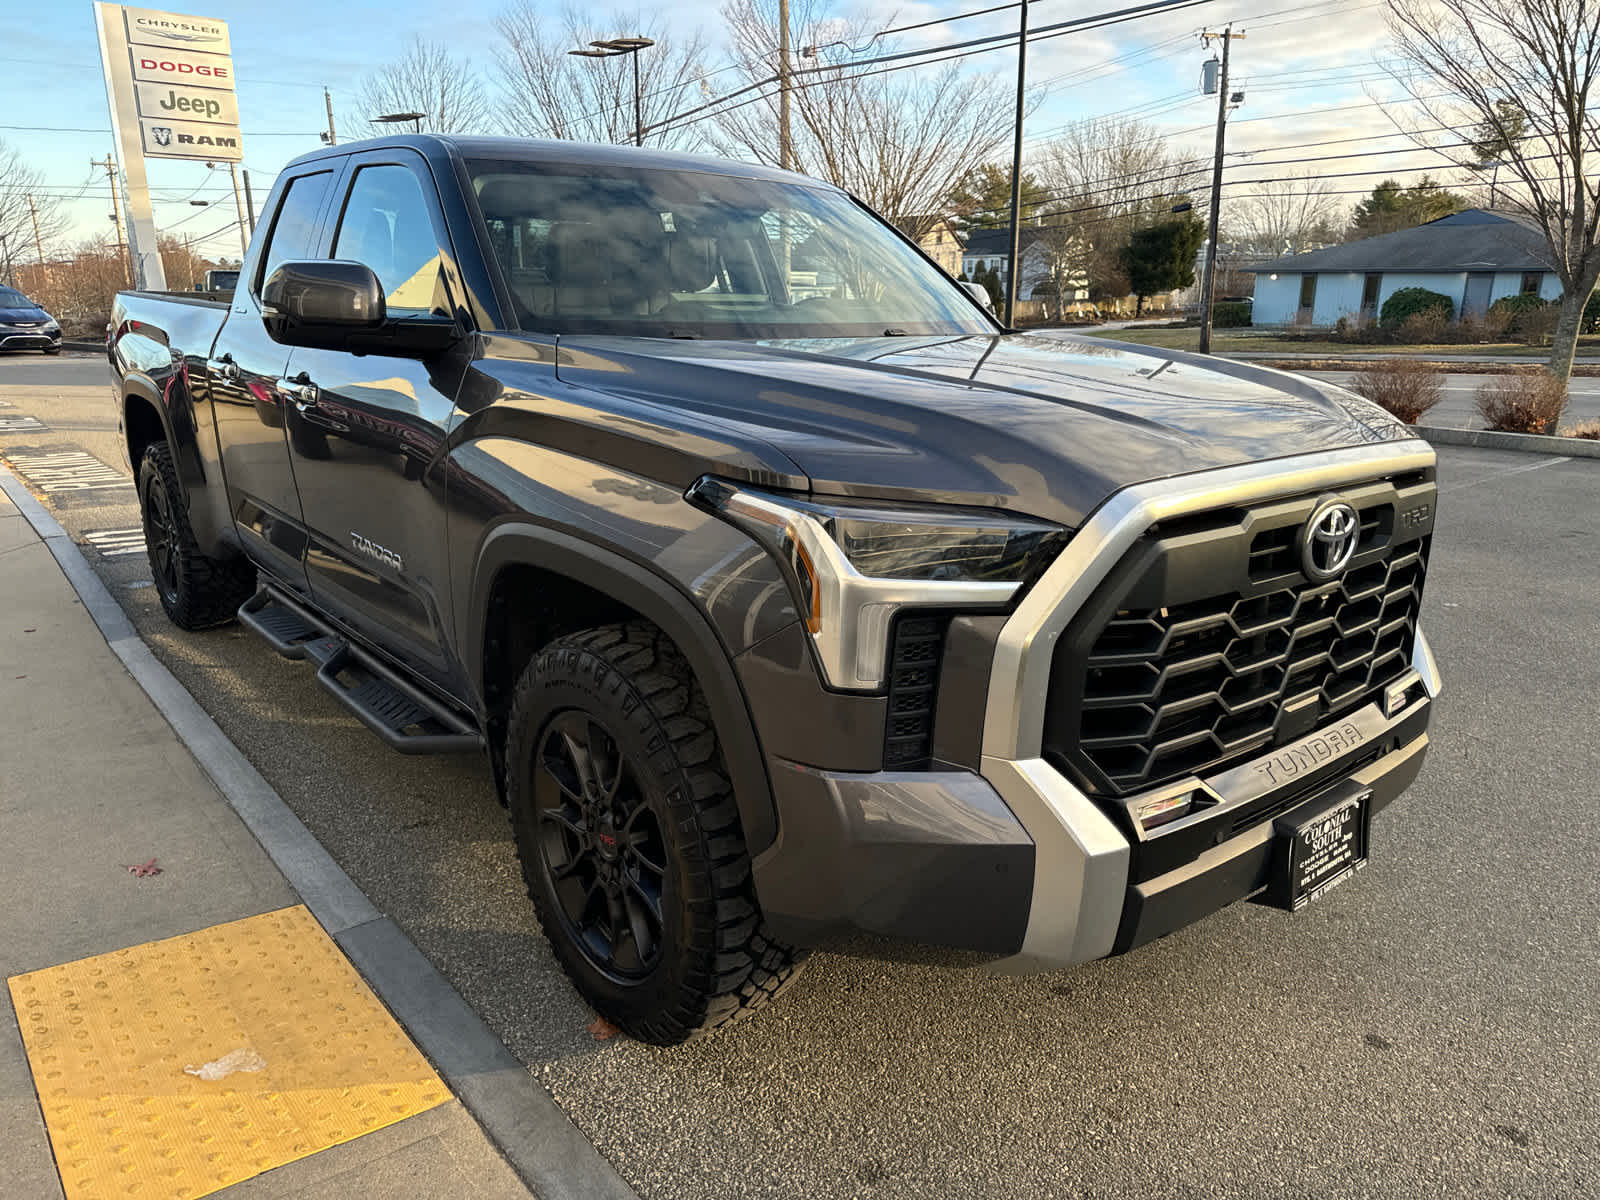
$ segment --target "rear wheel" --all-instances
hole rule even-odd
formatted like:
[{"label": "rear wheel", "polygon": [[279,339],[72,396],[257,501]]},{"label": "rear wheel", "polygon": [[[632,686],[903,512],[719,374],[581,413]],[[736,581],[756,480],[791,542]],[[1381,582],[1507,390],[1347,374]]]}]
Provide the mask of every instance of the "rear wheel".
[{"label": "rear wheel", "polygon": [[190,525],[169,444],[161,440],[147,446],[138,471],[138,487],[144,536],[154,585],[168,618],[181,628],[195,630],[223,624],[233,619],[238,608],[256,589],[255,567],[242,557],[226,559],[211,558],[201,553]]},{"label": "rear wheel", "polygon": [[731,1022],[777,995],[798,971],[800,954],[767,934],[754,896],[749,859],[709,713],[689,668],[671,641],[651,625],[635,622],[599,628],[557,640],[534,657],[516,688],[507,743],[508,800],[524,876],[543,927],[564,970],[595,1011],[639,1040],[670,1045]]}]

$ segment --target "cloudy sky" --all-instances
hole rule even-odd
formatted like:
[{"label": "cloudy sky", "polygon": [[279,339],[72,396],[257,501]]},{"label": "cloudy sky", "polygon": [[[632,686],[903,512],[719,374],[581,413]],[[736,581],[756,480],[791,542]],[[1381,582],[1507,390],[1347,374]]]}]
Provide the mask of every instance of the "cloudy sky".
[{"label": "cloudy sky", "polygon": [[[1138,117],[1168,131],[1174,145],[1201,157],[1210,151],[1216,100],[1199,95],[1200,64],[1209,56],[1196,35],[1231,20],[1248,34],[1234,49],[1234,86],[1247,94],[1230,127],[1230,179],[1266,178],[1314,167],[1343,175],[1336,186],[1354,193],[1368,189],[1388,170],[1415,179],[1414,167],[1441,160],[1411,151],[1377,100],[1400,95],[1384,68],[1389,56],[1382,0],[1346,0],[1293,4],[1288,0],[1215,0],[1181,11],[1031,44],[1028,77],[1045,95],[1029,124],[1030,150],[1066,121],[1110,113]],[[402,54],[413,34],[447,43],[489,78],[497,45],[493,22],[504,0],[344,0],[210,0],[190,11],[230,23],[245,155],[259,206],[276,172],[295,155],[316,148],[325,120],[322,87],[332,88],[342,141],[358,135],[348,114],[362,72]],[[107,178],[89,166],[113,148],[90,0],[28,5],[11,16],[0,52],[0,141],[20,151],[44,178],[40,192],[62,200],[76,239],[110,230]],[[151,160],[150,178],[158,228],[194,237],[211,254],[238,254],[239,239],[227,171],[209,172],[203,163]],[[885,29],[989,7],[1004,0],[938,0],[921,3],[839,0],[829,10]],[[882,39],[863,56],[974,38],[1015,28],[1015,8]],[[703,27],[712,90],[733,86],[714,5],[672,0],[649,9],[683,28]],[[1014,51],[1008,48],[967,59],[976,97],[1009,106],[1014,86]],[[1036,27],[1126,5],[1075,0],[1033,0],[1030,21]],[[1275,164],[1324,155],[1357,155],[1317,163]]]}]

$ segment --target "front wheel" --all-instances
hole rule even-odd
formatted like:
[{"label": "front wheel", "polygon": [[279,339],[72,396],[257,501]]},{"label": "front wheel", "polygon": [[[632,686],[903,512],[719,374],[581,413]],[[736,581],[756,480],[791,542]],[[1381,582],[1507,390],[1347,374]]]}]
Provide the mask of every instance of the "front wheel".
[{"label": "front wheel", "polygon": [[233,619],[240,605],[253,594],[256,584],[255,568],[243,557],[220,559],[203,555],[191,529],[173,456],[165,440],[147,446],[138,469],[138,485],[143,531],[154,585],[166,615],[182,629],[195,630],[223,624]]},{"label": "front wheel", "polygon": [[507,740],[508,801],[525,881],[556,958],[597,1013],[640,1040],[668,1046],[731,1022],[778,994],[798,971],[800,954],[767,934],[754,894],[751,870],[736,807],[704,698],[678,649],[655,626],[634,622],[590,630],[557,640],[535,656],[516,687]]}]

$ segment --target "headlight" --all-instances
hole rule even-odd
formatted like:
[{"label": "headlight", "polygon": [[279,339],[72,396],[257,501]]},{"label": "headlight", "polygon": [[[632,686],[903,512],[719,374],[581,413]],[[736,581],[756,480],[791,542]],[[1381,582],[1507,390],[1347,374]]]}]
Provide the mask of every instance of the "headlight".
[{"label": "headlight", "polygon": [[1062,527],[996,510],[975,510],[876,503],[820,503],[791,496],[748,490],[706,477],[689,490],[689,498],[744,530],[773,553],[788,580],[831,687],[873,691],[882,685],[890,627],[897,612],[908,607],[993,608],[1007,604],[1022,584],[1036,577],[1065,544],[1069,534]]}]

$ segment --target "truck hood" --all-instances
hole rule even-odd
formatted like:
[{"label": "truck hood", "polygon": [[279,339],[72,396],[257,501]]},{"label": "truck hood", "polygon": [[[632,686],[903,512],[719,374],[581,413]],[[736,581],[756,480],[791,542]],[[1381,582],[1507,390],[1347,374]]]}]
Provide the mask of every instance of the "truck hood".
[{"label": "truck hood", "polygon": [[1408,437],[1405,427],[1349,392],[1282,372],[1177,352],[1062,335],[1011,334],[983,337],[812,339],[751,343],[570,336],[559,339],[558,372],[565,381],[671,405],[691,420],[695,414],[769,444],[798,465],[818,493],[1002,507],[1076,526],[1110,494],[1138,481]]}]

